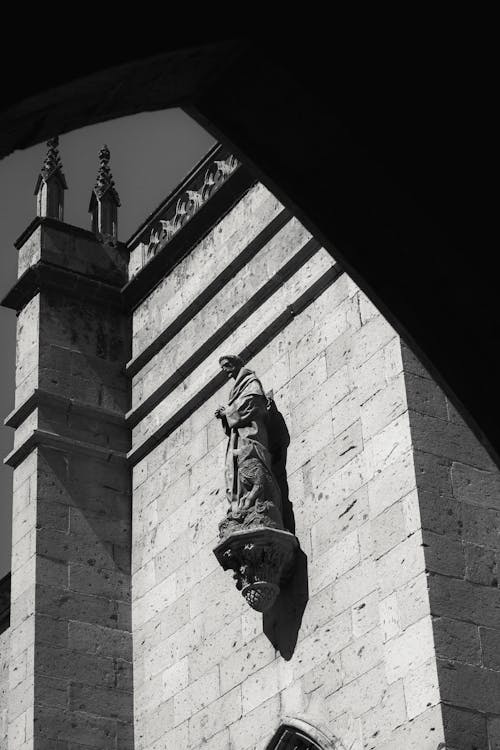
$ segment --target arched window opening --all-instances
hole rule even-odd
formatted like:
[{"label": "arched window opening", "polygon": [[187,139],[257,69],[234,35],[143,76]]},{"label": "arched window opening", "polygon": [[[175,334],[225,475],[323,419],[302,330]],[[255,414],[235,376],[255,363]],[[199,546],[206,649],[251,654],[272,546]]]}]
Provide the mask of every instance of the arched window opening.
[{"label": "arched window opening", "polygon": [[266,750],[325,750],[304,731],[286,724],[280,728],[271,741]]}]

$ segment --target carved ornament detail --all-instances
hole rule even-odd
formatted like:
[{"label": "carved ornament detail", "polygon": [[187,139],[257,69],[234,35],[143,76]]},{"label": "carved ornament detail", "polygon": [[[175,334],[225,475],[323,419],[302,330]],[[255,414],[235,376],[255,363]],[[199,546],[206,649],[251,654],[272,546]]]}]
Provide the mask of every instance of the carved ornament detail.
[{"label": "carved ornament detail", "polygon": [[175,203],[169,207],[167,215],[160,219],[150,231],[149,239],[146,243],[146,262],[158,252],[200,209],[209,199],[226,181],[233,172],[240,166],[240,162],[231,154],[222,159],[214,159],[207,169],[199,185],[193,184],[191,188],[184,191]]}]

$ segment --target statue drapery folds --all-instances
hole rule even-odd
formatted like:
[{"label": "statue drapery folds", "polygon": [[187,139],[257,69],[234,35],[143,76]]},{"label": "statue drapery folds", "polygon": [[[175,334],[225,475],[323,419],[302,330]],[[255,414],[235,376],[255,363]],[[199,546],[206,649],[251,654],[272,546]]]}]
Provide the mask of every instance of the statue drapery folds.
[{"label": "statue drapery folds", "polygon": [[272,409],[273,403],[267,398],[261,383],[254,371],[245,367],[240,357],[233,355],[220,357],[221,368],[234,383],[230,391],[227,404],[218,408],[214,415],[219,419],[228,438],[225,463],[225,481],[228,506],[226,516],[219,525],[220,542],[213,551],[224,570],[232,570],[237,586],[251,607],[262,613],[270,609],[279,593],[282,579],[290,573],[298,543],[294,535],[284,529],[282,517],[282,498],[280,488],[272,469],[273,454],[270,449],[270,432],[274,450],[278,444],[278,431],[273,430]]},{"label": "statue drapery folds", "polygon": [[281,493],[272,469],[272,457],[269,447],[269,401],[255,372],[245,367],[240,359],[232,354],[220,358],[221,367],[234,382],[229,394],[227,405],[218,409],[216,415],[220,420],[228,438],[226,453],[225,474],[226,495],[228,502],[227,516],[220,525],[221,536],[236,530],[262,526],[282,529],[281,506]]}]

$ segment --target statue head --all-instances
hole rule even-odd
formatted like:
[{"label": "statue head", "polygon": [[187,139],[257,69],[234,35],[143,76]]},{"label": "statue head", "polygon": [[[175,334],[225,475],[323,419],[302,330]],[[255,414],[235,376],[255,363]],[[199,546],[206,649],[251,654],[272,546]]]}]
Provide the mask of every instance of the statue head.
[{"label": "statue head", "polygon": [[237,376],[244,364],[242,359],[236,355],[224,355],[219,358],[219,363],[222,370],[226,373],[228,378],[232,378],[236,379]]}]

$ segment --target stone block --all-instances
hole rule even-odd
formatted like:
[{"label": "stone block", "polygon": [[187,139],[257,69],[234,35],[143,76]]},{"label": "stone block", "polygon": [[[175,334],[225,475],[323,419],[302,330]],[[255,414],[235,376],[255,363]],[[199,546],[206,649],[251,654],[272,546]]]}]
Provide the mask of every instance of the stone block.
[{"label": "stone block", "polygon": [[397,335],[394,330],[383,317],[379,316],[374,318],[364,325],[357,331],[353,334],[352,363],[354,367],[358,367],[367,362],[381,349],[388,344],[390,340]]},{"label": "stone block", "polygon": [[440,456],[452,461],[457,461],[484,469],[491,469],[492,461],[484,448],[470,430],[466,427],[445,421],[410,410],[410,419],[412,439],[415,449],[420,450]]},{"label": "stone block", "polygon": [[383,695],[380,703],[371,710],[361,716],[361,721],[363,741],[363,746],[370,750],[374,750],[380,746],[384,741],[390,740],[394,730],[406,723],[407,719],[406,707],[402,681],[400,680],[388,687]]},{"label": "stone block", "polygon": [[310,567],[309,574],[310,593],[313,595],[332,582],[336,580],[359,563],[360,558],[358,532],[355,530],[339,541],[323,554],[318,557]]},{"label": "stone block", "polygon": [[409,536],[404,510],[402,503],[395,503],[382,513],[370,521],[373,540],[373,546],[372,553],[377,560]]},{"label": "stone block", "polygon": [[451,479],[453,486],[453,492],[455,497],[462,502],[491,509],[500,509],[500,474],[496,468],[484,469],[474,467],[454,461],[451,466]]},{"label": "stone block", "polygon": [[341,662],[345,681],[355,680],[383,661],[384,654],[381,629],[377,626],[367,633],[355,640],[341,651]]},{"label": "stone block", "polygon": [[331,694],[325,696],[324,705],[324,710],[330,726],[336,726],[338,717],[347,712],[356,718],[369,711],[379,704],[386,690],[386,682],[383,663],[363,674],[357,679],[346,683],[345,680],[342,687]]},{"label": "stone block", "polygon": [[116,745],[117,734],[116,729],[116,722],[112,719],[104,718],[83,712],[76,713],[46,706],[40,705],[35,708],[35,747],[40,746],[45,742],[47,747],[60,749],[56,743],[61,742],[75,743],[73,747],[80,743],[83,748],[102,748],[102,750],[112,750]]},{"label": "stone block", "polygon": [[386,427],[405,412],[407,408],[407,400],[404,376],[400,373],[369,398],[361,404],[360,410],[364,440],[368,439]]},{"label": "stone block", "polygon": [[217,750],[224,747],[224,741],[229,740],[229,731],[223,732],[241,717],[242,713],[241,687],[238,686],[221,697],[212,704],[192,716],[188,721],[189,733],[189,747],[195,748],[199,746],[205,748],[210,746],[209,742],[211,739],[215,743],[215,738],[222,744],[212,744],[213,749]]},{"label": "stone block", "polygon": [[466,579],[472,582],[487,586],[497,586],[499,578],[498,561],[498,552],[481,546],[467,544],[465,547],[465,562],[466,566],[465,575]]},{"label": "stone block", "polygon": [[230,739],[232,746],[245,750],[249,750],[261,739],[271,737],[273,732],[276,728],[280,711],[280,699],[277,694],[248,713],[244,714],[242,718],[230,725],[229,729]]},{"label": "stone block", "polygon": [[275,659],[275,651],[268,639],[262,632],[253,639],[247,643],[244,647],[234,651],[220,660],[220,676],[221,692],[224,694],[245,681],[249,675],[254,674]]},{"label": "stone block", "polygon": [[401,626],[404,630],[409,625],[414,623],[430,613],[428,573],[422,572],[397,590],[396,594],[399,608]]},{"label": "stone block", "polygon": [[488,627],[497,628],[500,617],[500,591],[496,588],[480,586],[465,580],[461,580],[434,574],[430,579],[429,589],[430,593],[431,611],[433,615],[465,620]]},{"label": "stone block", "polygon": [[366,487],[363,488],[348,498],[337,504],[317,521],[311,525],[312,553],[314,559],[323,554],[342,538],[355,530],[366,520],[368,513],[368,500]]},{"label": "stone block", "polygon": [[332,308],[326,316],[321,320],[316,322],[316,325],[303,336],[298,339],[295,344],[290,350],[290,359],[291,373],[292,377],[299,372],[312,360],[322,352],[341,336],[347,332],[349,327],[347,316],[347,304],[342,303]]},{"label": "stone block", "polygon": [[352,606],[351,610],[352,616],[353,636],[356,638],[363,635],[378,625],[380,621],[379,612],[379,599],[378,592],[373,592],[362,600]]},{"label": "stone block", "polygon": [[368,485],[369,499],[372,517],[376,516],[395,502],[405,496],[415,488],[415,475],[412,452],[408,451],[394,462],[389,464],[383,468],[378,469],[373,479]]},{"label": "stone block", "polygon": [[488,745],[487,730],[486,726],[487,720],[485,715],[445,704],[442,704],[443,720],[447,743],[452,747],[456,747],[460,750],[472,750],[472,748],[477,748],[477,750],[488,750]]},{"label": "stone block", "polygon": [[89,565],[70,564],[69,569],[69,588],[73,591],[81,592],[85,594],[112,599],[117,601],[130,602],[131,595],[130,590],[130,577],[117,569],[113,570],[108,568],[100,568]]},{"label": "stone block", "polygon": [[[332,672],[332,679],[325,677],[325,689],[333,691],[333,686],[338,680],[336,672],[340,666],[340,661],[336,657],[352,640],[352,626],[350,611],[346,611],[322,625],[318,625],[315,630],[299,641],[292,659],[294,679],[298,679],[315,667],[329,660],[330,664],[328,672]],[[332,667],[335,662],[336,668]]]},{"label": "stone block", "polygon": [[293,680],[293,668],[292,664],[281,659],[276,659],[255,673],[247,677],[241,686],[243,714],[247,714],[272,697],[277,695],[291,684]]},{"label": "stone block", "polygon": [[463,511],[463,535],[464,541],[474,544],[491,548],[496,550],[500,550],[500,510],[481,507],[464,504]]},{"label": "stone block", "polygon": [[347,367],[343,367],[326,380],[308,396],[301,401],[292,411],[292,441],[295,436],[299,436],[301,432],[307,429],[325,414],[330,409],[335,410],[335,405],[347,396],[350,391],[349,375]]},{"label": "stone block", "polygon": [[105,627],[91,623],[86,623],[70,621],[68,625],[69,648],[76,651],[108,657],[118,658],[130,661],[132,653],[132,636],[130,632]]},{"label": "stone block", "polygon": [[422,535],[422,540],[425,556],[426,568],[428,571],[458,578],[463,578],[465,573],[465,563],[464,546],[462,541],[458,539],[453,539],[441,534],[435,534],[431,531],[423,530]]},{"label": "stone block", "polygon": [[419,573],[425,571],[425,561],[422,548],[416,535],[415,534],[397,545],[384,555],[376,562],[377,574],[381,596],[384,597],[393,592],[401,588]]},{"label": "stone block", "polygon": [[479,633],[481,644],[483,666],[489,669],[500,670],[500,630],[481,627],[479,629]]},{"label": "stone block", "polygon": [[487,727],[488,739],[490,744],[488,750],[499,750],[500,746],[500,717],[497,716],[495,717],[492,716],[487,718]]},{"label": "stone block", "polygon": [[476,665],[481,663],[481,651],[478,627],[474,624],[469,622],[465,622],[444,617],[433,617],[434,638],[436,647],[436,655],[442,658]]},{"label": "stone block", "polygon": [[458,707],[494,714],[500,714],[500,672],[487,669],[476,666],[438,659],[439,682],[442,700]]},{"label": "stone block", "polygon": [[336,337],[325,349],[327,370],[328,377],[332,376],[339,370],[347,365],[350,359],[352,343],[352,331],[348,329]]},{"label": "stone block", "polygon": [[130,628],[130,606],[124,602],[118,602],[105,598],[93,596],[89,596],[79,592],[72,592],[37,583],[37,612],[55,619],[66,620],[75,620],[123,630]]},{"label": "stone block", "polygon": [[395,592],[379,601],[379,613],[382,637],[384,642],[392,638],[401,634],[402,630],[400,610],[397,593]]},{"label": "stone block", "polygon": [[[341,687],[343,680],[341,661],[338,655],[336,656],[331,655],[305,673],[302,680],[302,685],[299,683],[295,683],[290,687],[299,691],[299,701],[303,699],[303,694],[313,693],[319,689],[326,694],[332,694]],[[289,715],[294,715],[290,712]]]},{"label": "stone block", "polygon": [[237,617],[228,625],[203,638],[203,639],[188,656],[189,662],[189,675],[190,681],[194,681],[210,670],[221,663],[222,660],[231,657],[235,650],[239,650],[242,644],[241,623],[241,618]]},{"label": "stone block", "polygon": [[438,680],[435,662],[431,660],[425,664],[410,672],[403,680],[406,704],[408,717],[412,723],[418,715],[424,715],[431,707],[439,704],[439,691]]},{"label": "stone block", "polygon": [[98,716],[119,719],[126,721],[131,719],[133,708],[133,700],[132,693],[118,690],[115,687],[111,688],[105,688],[72,682],[69,689],[69,708],[71,711],[91,713]]},{"label": "stone block", "polygon": [[405,631],[386,642],[384,646],[385,667],[387,679],[390,684],[404,677],[412,670],[420,666],[434,656],[434,646],[431,617],[425,617],[408,627]]},{"label": "stone block", "polygon": [[300,436],[290,448],[288,452],[287,469],[292,473],[297,469],[302,466],[326,446],[333,438],[331,419],[330,414],[328,413],[319,418],[317,422],[304,432]]},{"label": "stone block", "polygon": [[408,417],[408,413],[406,412],[399,417],[391,422],[384,428],[373,436],[370,441],[373,453],[373,467],[375,472],[381,472],[389,465],[397,461],[405,455],[411,448],[411,438]]},{"label": "stone block", "polygon": [[[187,721],[174,728],[162,733],[161,737],[153,742],[147,750],[165,750],[165,748],[176,748],[180,749],[185,747],[189,747],[188,730],[188,723]],[[141,727],[145,724],[141,722]],[[136,749],[140,750],[140,747]]]},{"label": "stone block", "polygon": [[220,696],[219,677],[218,667],[217,667],[175,694],[173,698],[174,702],[174,726],[181,723],[214,701]]},{"label": "stone block", "polygon": [[421,527],[438,535],[446,536],[448,539],[461,540],[463,527],[463,504],[459,502],[453,497],[439,495],[434,492],[419,488],[418,493],[418,501]]},{"label": "stone block", "polygon": [[159,644],[146,652],[144,657],[145,665],[144,663],[146,675],[153,676],[167,669],[187,655],[200,643],[203,637],[203,624],[200,618],[196,618],[187,622],[183,627],[173,633],[170,637],[161,640]]},{"label": "stone block", "polygon": [[447,400],[444,393],[434,381],[426,377],[422,377],[409,372],[405,372],[404,378],[406,386],[408,407],[416,412],[446,421],[448,418]]}]

